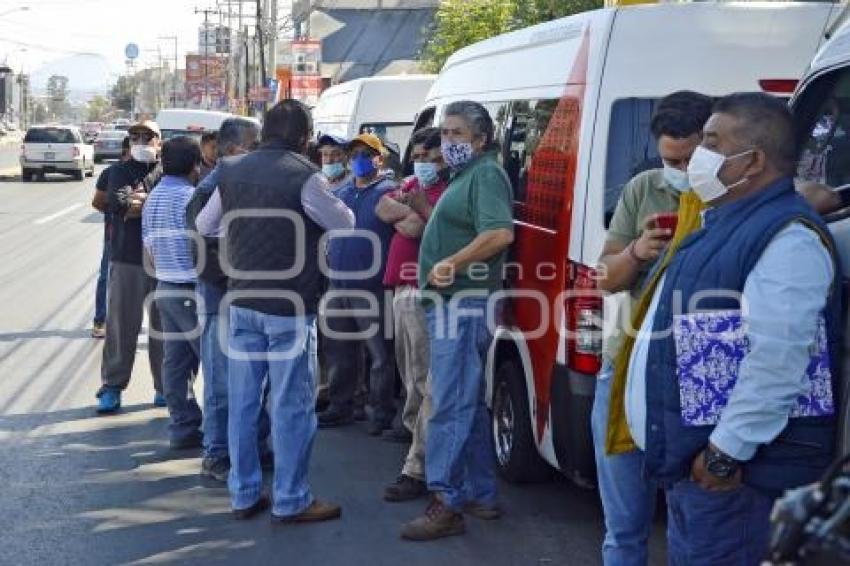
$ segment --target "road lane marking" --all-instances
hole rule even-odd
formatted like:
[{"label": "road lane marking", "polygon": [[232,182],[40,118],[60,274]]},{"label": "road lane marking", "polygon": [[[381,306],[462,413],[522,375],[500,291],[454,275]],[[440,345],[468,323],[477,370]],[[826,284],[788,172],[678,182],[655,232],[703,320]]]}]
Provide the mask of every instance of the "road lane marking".
[{"label": "road lane marking", "polygon": [[34,220],[34,224],[39,225],[47,223],[51,221],[67,214],[73,211],[82,206],[82,203],[77,203],[48,216],[39,219],[35,221]]}]

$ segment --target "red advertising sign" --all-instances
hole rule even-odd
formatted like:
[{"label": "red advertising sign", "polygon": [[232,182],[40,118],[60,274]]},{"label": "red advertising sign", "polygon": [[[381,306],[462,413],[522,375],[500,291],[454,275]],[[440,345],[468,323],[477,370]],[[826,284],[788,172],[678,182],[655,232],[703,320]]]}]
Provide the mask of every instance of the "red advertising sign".
[{"label": "red advertising sign", "polygon": [[196,54],[186,54],[186,77],[185,86],[187,102],[199,105],[203,103],[203,96],[208,95],[211,99],[224,97],[226,93],[226,58],[213,55],[207,56]]}]

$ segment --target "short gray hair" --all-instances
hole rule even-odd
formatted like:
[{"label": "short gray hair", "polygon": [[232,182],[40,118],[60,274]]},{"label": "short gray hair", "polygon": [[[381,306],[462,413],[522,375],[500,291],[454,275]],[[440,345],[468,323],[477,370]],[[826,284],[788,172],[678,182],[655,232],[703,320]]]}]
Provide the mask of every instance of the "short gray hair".
[{"label": "short gray hair", "polygon": [[220,156],[226,156],[231,154],[235,148],[251,149],[259,140],[260,133],[260,129],[257,123],[249,119],[242,117],[233,117],[225,120],[221,125],[218,134],[218,152]]},{"label": "short gray hair", "polygon": [[480,136],[485,138],[485,147],[492,145],[494,141],[494,126],[493,121],[486,108],[479,103],[472,101],[464,100],[451,103],[445,108],[444,116],[456,116],[462,118],[467,124],[475,137]]}]

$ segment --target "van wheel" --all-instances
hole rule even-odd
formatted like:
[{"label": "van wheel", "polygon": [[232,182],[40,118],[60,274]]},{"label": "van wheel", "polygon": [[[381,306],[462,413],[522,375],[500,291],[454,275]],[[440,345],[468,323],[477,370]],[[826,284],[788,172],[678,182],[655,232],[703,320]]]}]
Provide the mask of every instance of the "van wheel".
[{"label": "van wheel", "polygon": [[34,176],[32,172],[28,169],[22,169],[22,174],[21,176],[22,182],[30,182],[32,181]]},{"label": "van wheel", "polygon": [[492,408],[492,423],[495,453],[500,475],[508,481],[518,483],[543,481],[551,476],[553,470],[539,455],[530,418],[526,388],[521,368],[514,359],[502,363],[497,371],[494,388]]},{"label": "van wheel", "polygon": [[82,181],[83,180],[85,176],[84,171],[82,168],[81,170],[75,171],[72,174],[73,179],[74,179],[78,181]]}]

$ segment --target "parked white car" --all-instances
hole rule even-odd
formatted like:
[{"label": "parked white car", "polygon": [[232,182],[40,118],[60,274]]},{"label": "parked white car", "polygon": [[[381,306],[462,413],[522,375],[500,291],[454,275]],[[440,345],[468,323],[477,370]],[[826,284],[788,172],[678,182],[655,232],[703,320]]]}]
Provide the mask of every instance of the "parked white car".
[{"label": "parked white car", "polygon": [[43,178],[46,173],[62,173],[70,175],[79,180],[94,174],[94,146],[85,143],[79,129],[71,126],[52,125],[48,126],[33,126],[28,130],[24,139],[20,159],[23,182],[29,182],[35,175]]}]

